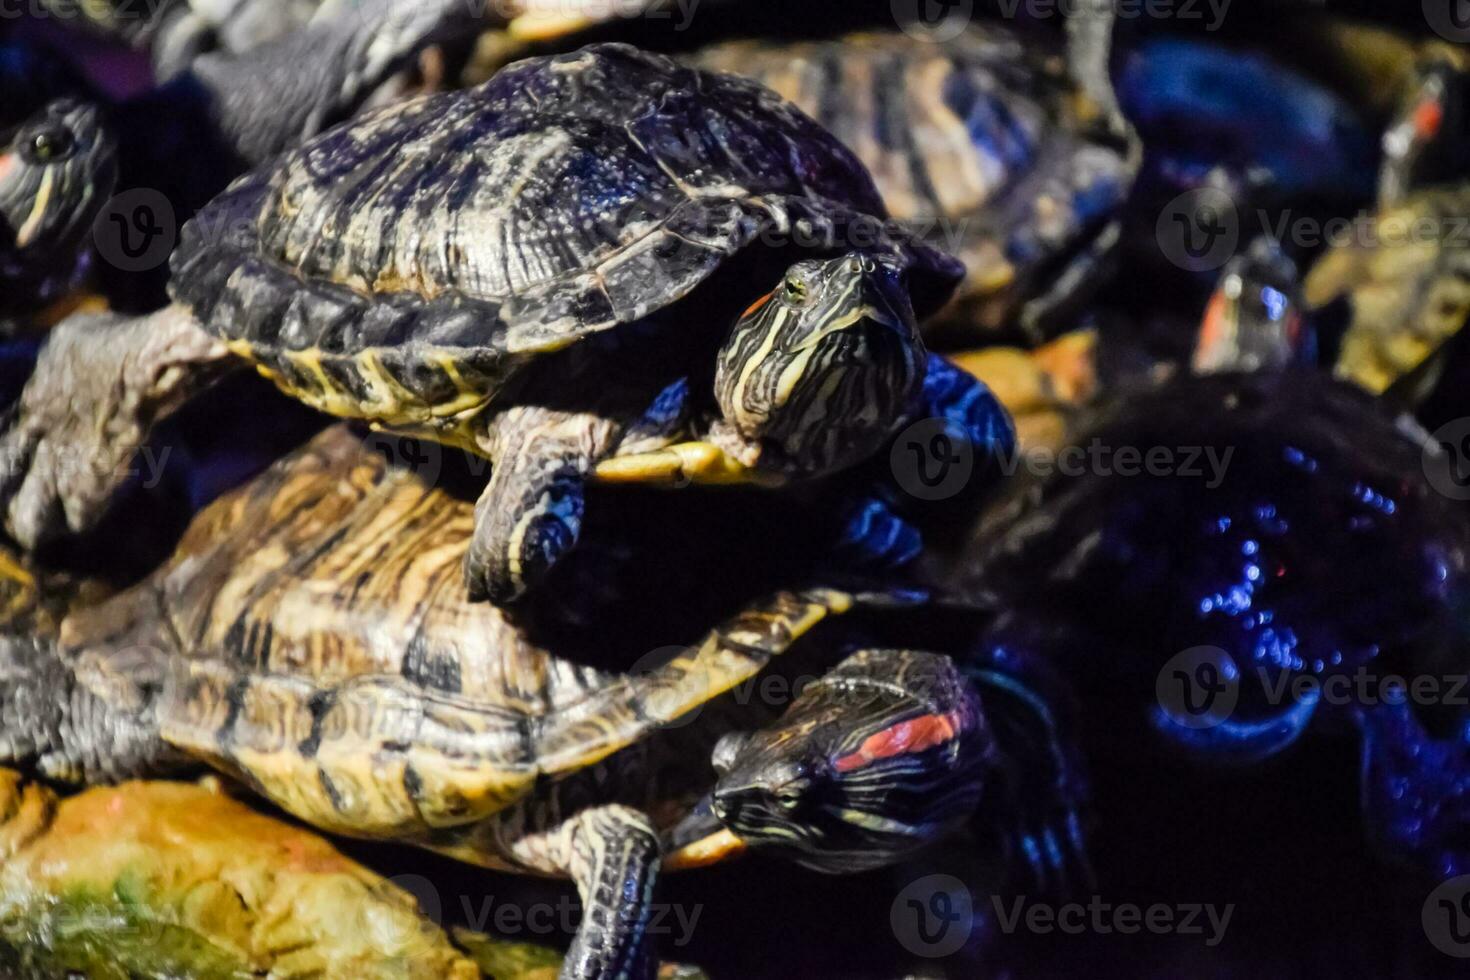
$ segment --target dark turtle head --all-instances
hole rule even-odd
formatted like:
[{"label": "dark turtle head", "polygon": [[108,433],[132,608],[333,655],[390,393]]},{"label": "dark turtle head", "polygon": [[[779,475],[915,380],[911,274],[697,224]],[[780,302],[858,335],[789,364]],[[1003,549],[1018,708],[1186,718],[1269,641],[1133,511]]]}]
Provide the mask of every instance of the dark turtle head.
[{"label": "dark turtle head", "polygon": [[974,811],[995,755],[976,693],[946,656],[906,651],[883,650],[858,652],[821,680],[808,685],[777,724],[753,733],[728,735],[715,747],[713,764],[720,775],[713,793],[713,810],[721,822],[748,846],[779,852],[800,864],[825,872],[849,872],[885,865],[949,834]]},{"label": "dark turtle head", "polygon": [[1311,365],[1316,355],[1314,332],[1302,317],[1297,267],[1274,240],[1263,236],[1255,240],[1246,252],[1232,259],[1225,268],[1201,323],[1192,363],[1193,371],[1200,374],[1229,371],[1279,370],[1294,365]]},{"label": "dark turtle head", "polygon": [[96,108],[73,100],[55,101],[11,131],[0,150],[0,254],[15,264],[33,268],[47,265],[75,250],[85,238],[103,204],[110,198],[116,179],[115,145]]},{"label": "dark turtle head", "polygon": [[852,253],[836,259],[803,261],[792,266],[776,290],[755,303],[737,322],[718,359],[714,390],[725,421],[715,437],[729,453],[748,465],[797,477],[823,475],[853,464],[877,452],[902,417],[921,386],[926,358],[901,270],[888,260]]}]

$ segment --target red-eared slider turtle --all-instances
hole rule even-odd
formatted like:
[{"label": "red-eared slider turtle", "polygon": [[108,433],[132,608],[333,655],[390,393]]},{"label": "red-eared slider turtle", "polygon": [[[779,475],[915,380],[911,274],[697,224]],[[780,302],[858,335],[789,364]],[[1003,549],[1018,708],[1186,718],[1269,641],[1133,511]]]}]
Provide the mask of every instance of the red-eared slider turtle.
[{"label": "red-eared slider turtle", "polygon": [[1396,121],[1385,134],[1378,212],[1369,219],[1353,221],[1339,241],[1311,268],[1304,283],[1305,302],[1325,319],[1333,308],[1346,307],[1348,322],[1336,370],[1339,375],[1379,395],[1402,379],[1401,391],[1411,399],[1432,385],[1437,352],[1463,328],[1470,310],[1470,184],[1465,180],[1470,120],[1466,91],[1470,79],[1456,62],[1434,58],[1424,63]]},{"label": "red-eared slider turtle", "polygon": [[346,124],[243,178],[187,225],[173,260],[172,307],[132,322],[76,318],[53,331],[4,443],[8,528],[27,546],[61,526],[85,527],[107,501],[116,468],[154,419],[235,362],[253,362],[285,391],[328,412],[419,433],[494,460],[465,569],[473,596],[509,602],[529,590],[579,536],[583,482],[595,472],[609,480],[787,481],[828,475],[872,457],[916,403],[926,366],[915,318],[941,306],[961,272],[956,262],[889,228],[868,172],[836,140],[774,94],[745,79],[700,72],[624,45],[597,45],[577,53],[519,62],[477,89],[416,99]]},{"label": "red-eared slider turtle", "polygon": [[912,32],[865,33],[827,41],[778,44],[754,40],[718,45],[696,55],[698,65],[755,78],[795,103],[845,143],[869,169],[893,217],[931,243],[963,259],[968,273],[953,303],[924,326],[935,343],[973,342],[1017,327],[1033,341],[1084,295],[1095,268],[1117,237],[1115,217],[1131,188],[1140,155],[1120,116],[1110,120],[1111,90],[1103,107],[1088,99],[1070,73],[1061,46],[980,22],[941,42]]},{"label": "red-eared slider turtle", "polygon": [[[913,634],[936,620],[910,593],[856,593],[827,588],[786,591],[753,603],[707,579],[691,580],[674,554],[644,556],[656,576],[654,620],[691,602],[742,610],[694,643],[619,663],[616,622],[546,641],[542,624],[469,599],[460,569],[474,518],[472,505],[385,459],[342,425],[200,514],[171,560],[138,587],[67,616],[58,648],[34,637],[11,638],[0,675],[0,754],[58,779],[96,781],[174,770],[191,758],[232,774],[301,819],[341,834],[412,842],[475,864],[574,879],[586,909],[562,975],[574,977],[641,976],[647,967],[644,936],[657,870],[706,863],[745,845],[835,873],[893,862],[970,820],[1007,834],[1030,818],[1052,818],[1055,829],[1037,854],[1070,855],[1079,785],[1062,752],[1049,710],[1017,677],[966,673],[945,655],[872,645],[870,638]],[[766,670],[811,680],[786,707],[730,689]],[[627,517],[657,527],[665,517],[645,502]],[[726,525],[722,536],[738,545],[752,534]],[[769,554],[783,555],[783,540],[766,539]]]}]

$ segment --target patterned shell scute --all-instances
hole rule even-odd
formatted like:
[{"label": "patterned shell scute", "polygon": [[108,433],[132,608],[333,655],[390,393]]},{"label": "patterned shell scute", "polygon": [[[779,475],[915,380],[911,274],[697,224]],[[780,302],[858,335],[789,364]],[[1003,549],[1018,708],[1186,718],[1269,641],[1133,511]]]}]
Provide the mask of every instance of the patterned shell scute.
[{"label": "patterned shell scute", "polygon": [[[422,341],[439,350],[454,348],[469,360],[557,349],[587,332],[637,320],[681,298],[768,226],[784,227],[795,213],[815,216],[819,231],[854,213],[886,218],[881,199],[863,166],[831,136],[780,98],[750,81],[696,71],[623,45],[598,45],[573,54],[521,61],[477,89],[408,101],[333,130],[238,184],[191,223],[175,261],[174,293],[213,331],[253,348],[354,352],[362,346],[390,346]],[[444,317],[411,310],[407,321],[385,316],[373,330],[360,327],[369,308],[394,296],[465,309],[479,326],[430,340]],[[343,287],[356,311],[311,299],[297,332],[277,331],[279,305],[292,292],[326,283]],[[494,377],[501,365],[487,362],[480,367]]]},{"label": "patterned shell scute", "polygon": [[923,221],[967,215],[988,204],[1033,167],[1056,131],[1065,128],[1067,82],[1062,61],[1052,50],[1034,49],[1009,32],[990,25],[939,44],[897,33],[851,35],[840,40],[776,45],[759,42],[735,42],[706,49],[697,58],[702,67],[754,77],[812,116],[854,151],[870,170],[893,216],[900,221]]}]

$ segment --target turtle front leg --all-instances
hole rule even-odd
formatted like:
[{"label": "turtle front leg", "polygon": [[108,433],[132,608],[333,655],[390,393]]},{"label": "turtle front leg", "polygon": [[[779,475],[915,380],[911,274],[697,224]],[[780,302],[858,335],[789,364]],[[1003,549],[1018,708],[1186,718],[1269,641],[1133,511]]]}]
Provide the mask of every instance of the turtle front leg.
[{"label": "turtle front leg", "polygon": [[115,314],[76,314],[61,323],[52,332],[0,440],[0,499],[8,532],[28,550],[66,528],[76,533],[92,526],[101,516],[113,493],[128,475],[128,464],[154,423],[176,410],[194,393],[216,380],[231,356],[223,343],[207,333],[179,306],[135,319]]},{"label": "turtle front leg", "polygon": [[584,484],[596,464],[613,450],[622,428],[618,422],[590,413],[568,412],[533,406],[519,406],[499,414],[491,423],[482,444],[493,462],[492,476],[476,507],[474,537],[466,558],[465,573],[471,599],[503,604],[513,602],[532,590],[579,538],[584,506]]},{"label": "turtle front leg", "polygon": [[661,861],[659,839],[646,815],[625,806],[612,805],[588,808],[550,831],[521,838],[510,846],[513,857],[531,869],[571,877],[577,888],[584,908],[581,923],[559,973],[563,980],[640,980],[653,977],[655,962],[647,941],[651,894]]}]

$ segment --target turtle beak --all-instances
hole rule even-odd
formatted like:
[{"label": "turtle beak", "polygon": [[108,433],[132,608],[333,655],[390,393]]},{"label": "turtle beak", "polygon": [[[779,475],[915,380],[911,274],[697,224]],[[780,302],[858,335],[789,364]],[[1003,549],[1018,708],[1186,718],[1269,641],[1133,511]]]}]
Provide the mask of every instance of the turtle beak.
[{"label": "turtle beak", "polygon": [[712,794],[707,794],[684,818],[664,833],[664,852],[663,867],[670,870],[703,867],[717,862],[747,849],[747,845],[725,826],[714,812]]},{"label": "turtle beak", "polygon": [[675,487],[694,485],[743,485],[776,486],[785,481],[781,474],[761,469],[744,462],[714,443],[701,441],[691,441],[648,452],[604,460],[595,469],[593,477],[596,482],[607,484],[638,484]]}]

